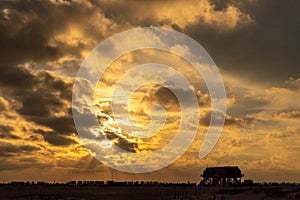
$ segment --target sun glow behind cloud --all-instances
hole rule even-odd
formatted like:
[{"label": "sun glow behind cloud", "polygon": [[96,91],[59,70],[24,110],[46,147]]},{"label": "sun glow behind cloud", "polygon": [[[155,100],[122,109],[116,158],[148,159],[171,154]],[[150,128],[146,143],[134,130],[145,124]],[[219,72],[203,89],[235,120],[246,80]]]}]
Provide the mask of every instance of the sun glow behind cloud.
[{"label": "sun glow behind cloud", "polygon": [[[114,123],[122,124],[126,128],[131,127],[132,132],[126,133],[132,136],[146,133],[140,132],[133,131],[147,126],[150,122],[150,118],[149,118],[152,106],[158,103],[163,103],[166,105],[163,105],[167,111],[168,117],[169,118],[163,126],[175,128],[172,130],[159,130],[158,137],[149,138],[149,135],[143,135],[147,138],[136,140],[137,143],[135,151],[142,152],[156,149],[165,145],[167,137],[167,142],[171,138],[178,127],[176,125],[180,119],[180,112],[179,104],[175,105],[172,103],[177,101],[176,97],[174,96],[168,99],[158,96],[158,90],[163,89],[163,86],[155,84],[150,84],[146,85],[142,85],[131,94],[131,97],[126,108],[121,107],[117,109],[125,109],[130,117],[130,121],[126,120],[124,121],[122,117]],[[125,69],[130,69],[130,67],[138,66],[143,63],[147,63],[147,59],[154,56],[152,51],[145,51],[144,53],[136,52],[132,54],[123,56],[118,59],[109,67],[107,72],[104,74],[103,78],[99,83],[96,92],[96,96],[95,100],[97,104],[97,109],[105,113],[104,116],[112,114],[111,105],[112,98],[111,100],[106,97],[112,95],[117,80],[122,77]],[[152,114],[158,116],[162,114],[161,112],[155,113],[152,109]],[[139,78],[139,76],[133,76],[131,78],[134,83],[135,78]],[[119,93],[118,99],[122,100],[122,93]],[[112,130],[117,134],[117,131],[123,130],[120,127],[119,129]],[[144,73],[142,78],[147,79],[147,73]],[[109,73],[113,71],[113,76]],[[127,87],[129,86],[123,85],[121,87]],[[112,119],[109,115],[109,120],[113,120]],[[124,96],[129,95],[124,93]],[[165,60],[169,60],[166,57]],[[165,93],[161,94],[165,96]],[[121,102],[127,104],[127,102]],[[156,131],[151,129],[150,131]],[[137,126],[137,128],[133,127]]]},{"label": "sun glow behind cloud", "polygon": [[[70,110],[73,78],[81,62],[90,50],[104,39],[118,32],[138,26],[155,26],[166,27],[182,31],[200,42],[208,51],[219,66],[227,88],[228,111],[224,130],[217,146],[205,159],[200,160],[197,155],[211,117],[210,100],[205,84],[187,64],[173,55],[168,55],[164,52],[137,52],[122,56],[112,64],[104,75],[104,83],[99,83],[99,92],[96,96],[96,108],[110,117],[114,117],[108,108],[111,104],[109,96],[114,88],[114,83],[126,72],[124,69],[155,60],[176,68],[190,80],[199,102],[201,114],[199,133],[188,152],[171,166],[158,172],[145,175],[131,175],[119,172],[117,178],[127,180],[199,181],[199,172],[206,166],[223,165],[239,165],[248,177],[263,181],[299,181],[299,138],[300,128],[298,123],[299,113],[299,65],[297,40],[299,33],[294,24],[299,24],[298,4],[294,6],[286,6],[286,1],[268,1],[208,1],[155,1],[151,2],[133,1],[77,1],[70,2],[64,1],[22,2],[12,1],[3,3],[1,8],[0,29],[1,57],[0,72],[0,173],[3,180],[36,180],[40,179],[53,181],[53,177],[62,181],[73,179],[110,179],[109,170],[95,160],[87,150],[79,143]],[[136,124],[142,127],[149,124],[151,106],[155,103],[162,104],[166,109],[167,121],[156,137],[137,139],[124,132],[111,120],[105,126],[119,134],[110,134],[111,141],[98,144],[109,149],[113,143],[132,151],[146,152],[160,148],[171,140],[175,134],[179,123],[179,106],[169,90],[159,85],[146,85],[139,88],[132,94],[128,108],[132,123],[122,122],[126,126]],[[185,47],[177,45],[184,55],[189,53]],[[100,130],[95,130],[95,134],[101,135]]]}]

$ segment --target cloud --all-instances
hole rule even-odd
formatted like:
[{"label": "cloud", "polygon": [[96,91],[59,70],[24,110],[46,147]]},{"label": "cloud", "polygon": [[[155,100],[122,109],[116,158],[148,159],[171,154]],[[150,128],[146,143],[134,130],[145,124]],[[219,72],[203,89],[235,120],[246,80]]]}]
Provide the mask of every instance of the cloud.
[{"label": "cloud", "polygon": [[3,65],[1,62],[0,66],[1,74],[0,73],[0,78],[1,88],[2,90],[7,88],[8,93],[9,92],[13,92],[12,89],[18,89],[22,88],[22,90],[30,89],[33,84],[35,84],[35,80],[34,75],[29,72],[28,70],[21,67],[7,65]]},{"label": "cloud", "polygon": [[299,119],[300,117],[300,112],[299,110],[295,110],[293,111],[283,112],[278,115],[278,116],[282,118],[293,119]]},{"label": "cloud", "polygon": [[[230,31],[223,31],[215,30],[207,26],[202,26],[200,22],[196,24],[188,26],[182,31],[203,45],[217,64],[223,71],[242,78],[244,81],[248,81],[250,85],[272,85],[278,83],[278,81],[283,81],[300,73],[299,63],[297,58],[298,42],[298,31],[294,25],[299,23],[299,11],[298,13],[299,2],[293,2],[289,8],[280,5],[285,5],[286,1],[282,0],[276,1],[266,0],[268,1],[258,1],[254,2],[248,1],[226,1],[232,3],[251,16],[254,22],[246,26],[238,26]],[[233,2],[241,2],[241,5]]]},{"label": "cloud", "polygon": [[281,117],[286,117],[291,114],[295,115],[299,108],[299,104],[294,99],[300,98],[299,94],[299,90],[297,88],[297,79],[290,78],[287,80],[281,81],[275,86],[266,86],[254,87],[251,85],[244,85],[241,83],[238,87],[237,83],[230,82],[226,84],[227,86],[227,98],[234,100],[228,107],[228,113],[235,116],[243,118],[247,116],[253,118],[259,119],[268,118],[271,120],[276,117],[282,113]]},{"label": "cloud", "polygon": [[[70,115],[70,104],[72,93],[72,80],[60,77],[48,71],[32,71],[22,66],[13,66],[9,67],[3,67],[0,79],[2,86],[0,90],[16,102],[14,108],[16,112],[28,120],[32,121],[41,125],[47,126],[58,132],[63,133],[70,132],[74,133],[75,129],[73,119]],[[9,79],[5,78],[9,76]]]},{"label": "cloud", "polygon": [[14,129],[13,127],[5,125],[0,125],[0,139],[6,138],[11,139],[21,139],[21,138],[13,134],[12,132]]},{"label": "cloud", "polygon": [[[211,112],[215,112],[215,117],[218,118],[224,117],[224,113],[221,112],[216,110],[212,111],[210,110],[212,109],[206,109],[201,112],[200,119],[200,124],[204,126],[209,127],[211,120]],[[242,118],[239,118],[231,116],[232,115],[227,114],[226,116],[225,114],[225,121],[224,126],[227,127],[237,126],[238,127],[242,127],[246,125],[245,122],[246,121]]]},{"label": "cloud", "polygon": [[291,138],[295,139],[299,137],[300,137],[299,130],[299,129],[292,127],[287,127],[286,129],[282,130],[274,130],[270,132],[269,132],[268,136],[270,139],[271,140],[275,139],[273,138],[280,139],[291,139]]},{"label": "cloud", "polygon": [[108,17],[113,19],[116,21],[124,23],[128,22],[134,25],[141,25],[145,26],[154,25],[158,26],[165,24],[182,28],[185,28],[186,26],[195,24],[199,22],[212,27],[218,26],[224,28],[235,28],[238,24],[251,23],[252,20],[249,14],[244,13],[237,7],[231,4],[221,10],[216,10],[214,4],[207,0],[198,1],[190,0],[185,2],[179,1],[152,1],[154,2],[146,1],[143,2],[139,1],[122,1],[93,1],[95,5],[99,6]]},{"label": "cloud", "polygon": [[9,104],[7,100],[5,98],[1,97],[0,98],[0,109],[3,113],[3,111],[7,111],[9,108]]},{"label": "cloud", "polygon": [[0,142],[0,157],[8,157],[13,156],[17,154],[30,153],[30,152],[39,150],[41,149],[35,146],[25,145],[23,145],[17,146],[10,143],[2,142]]},{"label": "cloud", "polygon": [[[208,52],[220,68],[226,84],[229,104],[222,136],[214,149],[203,161],[196,157],[210,120],[210,99],[204,82],[187,63],[174,56],[161,52],[142,51],[125,55],[116,61],[104,74],[106,90],[102,90],[100,105],[102,112],[111,116],[110,103],[106,98],[109,91],[114,87],[114,83],[131,67],[154,60],[172,66],[188,78],[200,104],[202,113],[201,124],[196,140],[187,154],[171,166],[161,171],[144,175],[134,175],[136,179],[146,178],[199,181],[198,172],[207,165],[240,165],[242,169],[246,169],[245,174],[252,174],[255,180],[275,180],[279,175],[282,179],[294,181],[299,173],[299,126],[297,122],[299,115],[299,69],[298,46],[299,2],[291,2],[288,7],[285,0],[273,1],[269,0],[263,1],[252,0],[238,1],[233,0],[219,1],[215,0],[187,1],[93,1],[45,1],[41,2],[27,1],[6,1],[1,4],[0,19],[0,51],[1,55],[0,72],[0,172],[3,180],[43,178],[50,180],[60,172],[62,181],[80,178],[95,178],[96,173],[101,175],[110,174],[80,143],[75,129],[71,111],[71,101],[73,78],[85,55],[102,40],[118,32],[139,26],[156,26],[176,29],[190,36],[201,44]],[[172,140],[179,125],[177,100],[170,90],[160,86],[148,86],[135,91],[133,102],[130,113],[137,122],[146,125],[149,120],[149,109],[153,103],[163,104],[169,111],[168,120],[158,136],[139,141],[125,133],[120,134],[113,129],[106,132],[115,144],[128,151],[146,151],[159,149]],[[118,172],[120,179],[127,177],[134,179],[130,175]],[[190,51],[182,46],[173,46],[182,50],[185,55]],[[177,90],[184,96],[189,93]],[[123,48],[121,42],[118,48]]]},{"label": "cloud", "polygon": [[31,61],[40,62],[52,61],[66,55],[74,55],[78,57],[84,56],[102,39],[113,32],[117,29],[123,29],[126,27],[121,27],[105,17],[101,10],[95,7],[91,6],[89,2],[81,1],[75,1],[68,3],[57,3],[49,1],[37,2],[23,2],[11,1],[2,3],[0,15],[0,51],[3,57],[2,64],[18,64]]},{"label": "cloud", "polygon": [[77,143],[75,141],[71,139],[56,133],[52,132],[49,132],[43,135],[44,139],[44,140],[53,145],[58,146],[68,146],[72,144]]},{"label": "cloud", "polygon": [[95,139],[98,141],[99,140],[102,145],[101,140],[105,139],[109,139],[111,142],[111,144],[114,144],[124,150],[131,152],[136,152],[138,149],[138,140],[133,137],[128,133],[117,126],[117,124],[113,119],[112,117],[107,114],[103,113],[99,111],[97,116],[101,130],[101,131],[98,130],[97,134]]},{"label": "cloud", "polygon": [[300,78],[294,78],[290,77],[289,79],[285,81],[285,83],[288,87],[294,89],[298,89],[299,91],[300,87]]},{"label": "cloud", "polygon": [[76,132],[75,129],[73,118],[70,116],[57,117],[53,116],[54,117],[30,117],[29,119],[38,124],[46,126],[57,132],[61,134],[71,134]]}]

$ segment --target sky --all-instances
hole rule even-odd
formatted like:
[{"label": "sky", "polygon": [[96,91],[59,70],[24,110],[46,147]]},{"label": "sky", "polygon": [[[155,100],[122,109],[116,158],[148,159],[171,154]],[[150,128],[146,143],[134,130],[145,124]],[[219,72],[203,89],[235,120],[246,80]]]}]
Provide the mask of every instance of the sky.
[{"label": "sky", "polygon": [[[300,182],[300,123],[300,68],[299,64],[300,2],[295,0],[237,0],[137,1],[133,0],[47,1],[6,1],[0,0],[0,182],[19,180],[61,182],[73,180],[154,180],[168,182],[199,182],[202,171],[208,166],[239,166],[246,178],[259,182]],[[178,70],[189,79],[200,106],[200,114],[197,134],[191,146],[180,158],[170,165],[157,171],[139,174],[122,172],[108,167],[93,157],[93,153],[82,144],[74,123],[72,109],[72,91],[76,74],[82,63],[95,46],[107,38],[116,34],[133,28],[150,26],[164,28],[179,31],[194,39],[205,48],[218,67],[225,84],[227,110],[224,127],[218,142],[211,152],[205,158],[199,159],[198,153],[211,118],[211,100],[202,78],[195,73],[186,61],[177,56],[148,49],[129,53],[116,59],[105,72],[97,87],[95,102],[99,111],[99,125],[104,131],[102,136],[110,138],[111,142],[128,151],[137,153],[153,151],[163,147],[175,136],[180,118],[179,103],[172,91],[159,84],[146,84],[136,89],[132,95],[128,109],[133,122],[142,126],[149,124],[151,107],[155,104],[163,105],[167,113],[167,121],[157,136],[144,139],[137,139],[124,132],[119,132],[112,113],[110,100],[107,96],[128,68],[150,62],[164,63]],[[119,43],[114,47],[122,48],[123,43]],[[112,124],[107,124],[104,120],[111,120]],[[133,38],[133,42],[140,42],[137,38]]]}]

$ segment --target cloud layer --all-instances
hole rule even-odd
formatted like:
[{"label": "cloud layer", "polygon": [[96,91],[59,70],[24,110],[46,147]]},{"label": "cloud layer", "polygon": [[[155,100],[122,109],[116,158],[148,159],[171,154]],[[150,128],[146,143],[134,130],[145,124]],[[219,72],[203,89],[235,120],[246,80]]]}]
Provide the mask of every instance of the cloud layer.
[{"label": "cloud layer", "polygon": [[[227,0],[223,1],[194,0],[184,1],[92,1],[7,1],[1,3],[0,23],[0,167],[1,181],[20,180],[52,180],[60,172],[59,182],[74,179],[110,179],[110,170],[97,161],[80,143],[73,121],[71,106],[73,79],[83,59],[97,44],[113,34],[138,26],[156,26],[178,30],[190,36],[204,46],[221,70],[226,85],[228,110],[224,130],[216,147],[205,159],[200,160],[197,156],[211,117],[210,100],[205,84],[188,65],[185,61],[162,52],[141,51],[125,55],[116,60],[104,74],[105,85],[98,87],[103,89],[98,102],[103,113],[111,116],[110,104],[105,95],[122,75],[126,68],[155,60],[172,66],[188,77],[197,96],[201,112],[198,134],[190,149],[172,165],[159,171],[143,175],[130,174],[115,172],[120,180],[198,181],[200,172],[205,166],[224,165],[240,165],[246,176],[259,181],[299,181],[299,141],[300,91],[299,50],[298,41],[300,18],[298,10],[300,2],[250,0],[244,1]],[[149,121],[149,112],[153,103],[162,104],[168,112],[168,120],[160,134],[142,142],[114,134],[110,135],[121,148],[132,151],[145,151],[157,149],[169,142],[178,126],[178,102],[170,90],[158,85],[146,85],[135,91],[129,111],[134,122],[146,125]],[[188,53],[184,47],[178,46],[183,53]],[[38,177],[37,172],[44,175]]]}]

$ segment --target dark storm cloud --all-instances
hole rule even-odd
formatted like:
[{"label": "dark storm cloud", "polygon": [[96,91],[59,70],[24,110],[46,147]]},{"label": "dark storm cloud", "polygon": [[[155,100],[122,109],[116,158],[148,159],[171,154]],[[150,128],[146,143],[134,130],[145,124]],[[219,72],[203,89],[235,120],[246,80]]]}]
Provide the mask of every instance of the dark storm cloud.
[{"label": "dark storm cloud", "polygon": [[[300,1],[292,1],[280,0],[276,1],[270,0],[263,1],[249,0],[242,1],[230,0],[210,0],[216,11],[225,12],[229,6],[234,6],[251,17],[254,23],[239,23],[234,28],[226,29],[215,24],[208,24],[199,19],[197,23],[187,23],[185,27],[181,26],[174,21],[164,21],[156,15],[159,10],[160,5],[165,5],[169,3],[170,10],[175,6],[168,1],[130,1],[130,4],[126,1],[98,1],[94,0],[92,3],[102,9],[106,16],[120,23],[128,22],[137,26],[147,26],[151,25],[158,26],[165,24],[171,25],[174,28],[187,34],[198,41],[208,52],[212,57],[218,66],[232,74],[238,75],[246,80],[251,80],[260,81],[267,84],[271,84],[286,80],[291,77],[297,78],[300,73],[299,59],[298,55],[300,51],[299,41],[300,29]],[[168,11],[161,8],[162,13]],[[186,5],[194,2],[187,1]],[[186,12],[190,11],[188,6]],[[166,12],[165,16],[169,15]]]},{"label": "dark storm cloud", "polygon": [[[72,94],[72,83],[48,71],[35,71],[30,69],[39,69],[39,65],[47,65],[46,69],[57,69],[57,66],[52,66],[51,62],[57,62],[59,58],[64,58],[69,56],[74,57],[79,60],[81,59],[81,50],[86,48],[89,49],[94,40],[101,40],[106,25],[110,23],[103,17],[99,8],[89,6],[89,2],[72,2],[28,1],[3,1],[0,6],[0,52],[1,56],[0,71],[0,94],[11,103],[10,107],[28,121],[51,128],[55,133],[59,134],[68,135],[76,132],[72,116],[70,105]],[[53,140],[52,136],[45,136],[45,140],[49,140],[53,143],[69,143],[65,139],[59,138],[61,142]],[[77,68],[80,64],[69,61],[73,68]],[[7,107],[1,99],[0,106],[4,108]],[[63,60],[63,65],[68,61]],[[73,31],[76,35],[72,35]]]},{"label": "dark storm cloud", "polygon": [[68,145],[67,146],[71,144],[75,144],[76,142],[73,140],[69,138],[67,138],[58,134],[52,133],[48,133],[43,136],[45,141],[46,141],[51,144],[57,146],[64,146]]},{"label": "dark storm cloud", "polygon": [[61,134],[71,134],[76,132],[76,131],[73,119],[71,116],[57,117],[53,116],[51,117],[30,117],[29,119],[39,124],[49,127],[55,131]]},{"label": "dark storm cloud", "polygon": [[[290,86],[295,90],[300,89],[298,60],[299,48],[299,0],[267,0],[263,1],[253,0],[211,0],[218,15],[212,22],[205,23],[205,15],[216,14],[195,6],[193,2],[201,1],[177,1],[181,4],[175,8],[167,6],[175,1],[120,1],[90,0],[94,6],[87,1],[60,2],[30,1],[0,1],[0,97],[0,116],[4,121],[0,136],[0,170],[13,170],[10,175],[1,174],[9,180],[21,175],[30,179],[36,174],[46,174],[53,169],[55,175],[60,174],[62,170],[76,174],[79,172],[99,172],[99,163],[90,155],[80,158],[86,152],[73,140],[75,129],[70,106],[72,91],[72,85],[66,77],[60,77],[48,71],[43,71],[39,69],[58,70],[76,70],[82,57],[105,37],[134,26],[166,26],[184,32],[202,44],[220,67],[230,74],[238,74],[239,78],[270,83],[289,79]],[[235,161],[248,164],[250,170],[259,163],[272,163],[276,166],[291,169],[298,173],[297,160],[293,159],[286,150],[292,146],[297,146],[296,139],[300,128],[284,133],[280,131],[269,134],[270,138],[284,138],[278,143],[261,140],[257,145],[263,146],[267,155],[261,154],[260,148],[243,146],[238,151],[251,153],[261,159],[248,163],[246,157]],[[266,105],[274,105],[243,88],[239,88],[229,92],[229,96],[235,99],[234,105],[229,107],[230,115],[226,116],[225,124],[231,127],[233,133],[244,124],[259,119],[245,117],[248,113],[259,112],[269,109]],[[135,151],[138,147],[134,140],[112,133],[107,135],[120,147],[128,151]],[[296,127],[299,116],[299,108],[283,108],[284,112],[274,116],[285,121],[292,119]],[[225,151],[231,149],[229,145],[220,143],[220,155],[212,155],[210,164],[219,162],[226,155],[228,160],[236,158]],[[236,16],[226,15],[226,10],[231,4],[239,8],[238,14],[242,13],[242,19],[232,24],[222,26],[222,22],[227,22]],[[155,97],[164,102],[176,104],[177,100],[168,90],[159,89]],[[20,126],[15,131],[5,122],[7,113],[17,116],[19,121],[15,121],[16,126]],[[209,125],[211,113],[206,113],[200,121],[201,125]],[[19,139],[12,135],[19,130],[24,130],[25,138]],[[258,139],[268,130],[258,125]],[[202,106],[209,104],[209,98],[201,94],[198,98],[203,98]],[[242,23],[249,13],[254,23]],[[242,140],[231,139],[232,146],[239,146]],[[188,168],[191,157],[188,157],[185,172],[181,174],[185,177]],[[37,131],[31,130],[36,125],[46,129]],[[26,175],[22,169],[29,167],[31,175]],[[161,12],[163,3],[165,11],[173,12],[170,14]],[[286,139],[294,140],[292,144],[286,145]],[[184,12],[176,12],[181,5]],[[32,62],[36,67],[27,66]],[[44,171],[34,171],[39,167]],[[297,149],[292,153],[297,155]],[[203,165],[197,163],[192,166]],[[187,17],[191,13],[191,19]],[[41,64],[48,67],[40,67]],[[171,172],[172,176],[177,173]]]},{"label": "dark storm cloud", "polygon": [[[34,131],[34,133],[39,134],[43,136],[44,140],[50,144],[57,146],[67,146],[72,144],[76,144],[77,142],[70,138],[66,136],[60,134],[60,133],[52,131],[45,131],[41,129],[37,129],[39,130]],[[33,137],[32,139],[34,139]]]},{"label": "dark storm cloud", "polygon": [[34,81],[31,82],[35,83],[30,86],[31,90],[26,93],[22,92],[18,96],[22,103],[22,107],[18,111],[20,114],[28,116],[50,117],[53,113],[65,110],[65,112],[69,112],[68,111],[63,100],[71,101],[71,93],[72,87],[71,83],[65,83],[62,79],[48,73],[48,72],[43,71],[38,73],[33,77]]},{"label": "dark storm cloud", "polygon": [[7,132],[10,133],[13,129],[14,131],[13,127],[5,125],[0,125],[0,130],[1,134],[3,132]]},{"label": "dark storm cloud", "polygon": [[[2,63],[19,63],[30,60],[41,61],[57,58],[59,56],[60,52],[58,48],[49,46],[48,41],[52,35],[55,28],[62,28],[64,20],[59,20],[56,18],[50,17],[49,12],[54,8],[49,2],[45,1],[1,1],[0,26],[0,51],[3,58]],[[7,8],[8,13],[4,12]]]},{"label": "dark storm cloud", "polygon": [[277,1],[267,0],[265,1],[254,1],[251,3],[241,3],[237,5],[250,14],[254,21],[252,24],[243,26],[243,25],[231,30],[225,31],[198,24],[185,27],[183,31],[195,39],[206,48],[218,66],[232,73],[240,76],[244,79],[259,81],[270,84],[286,80],[290,77],[296,77],[300,74],[299,57],[300,14],[299,9],[300,5],[300,1],[291,1],[279,0]]},{"label": "dark storm cloud", "polygon": [[115,132],[116,131],[105,130],[105,137],[110,140],[113,140],[115,145],[116,145],[120,148],[127,151],[132,152],[136,152],[136,151],[138,148],[138,143],[132,138],[134,137],[128,137],[128,133],[123,132],[121,136],[120,134]]},{"label": "dark storm cloud", "polygon": [[[71,116],[69,105],[68,105],[63,101],[69,102],[71,101],[72,91],[72,84],[65,81],[60,77],[58,77],[45,71],[32,72],[22,67],[13,66],[9,67],[1,67],[2,72],[0,76],[1,92],[7,96],[21,103],[21,107],[15,110],[26,119],[34,122],[38,124],[47,126],[60,133],[74,133],[75,131],[73,120]],[[53,115],[58,112],[64,112],[66,116],[57,117]]]},{"label": "dark storm cloud", "polygon": [[15,155],[18,154],[26,153],[34,151],[38,151],[39,149],[38,147],[27,145],[15,145],[10,143],[4,142],[0,142],[0,157],[10,157]]},{"label": "dark storm cloud", "polygon": [[36,82],[34,75],[27,70],[27,69],[19,67],[12,65],[3,65],[1,62],[0,67],[1,72],[0,75],[0,85],[2,89],[6,87],[8,92],[12,92],[13,91],[12,89],[16,90],[20,89],[22,90],[31,89],[32,87]]},{"label": "dark storm cloud", "polygon": [[[46,61],[52,61],[66,55],[72,55],[81,58],[81,50],[85,48],[94,48],[83,39],[89,38],[99,41],[103,38],[102,28],[106,25],[100,20],[106,20],[100,15],[101,10],[96,7],[87,6],[90,2],[81,2],[73,1],[69,3],[53,3],[49,1],[31,1],[1,1],[0,10],[0,51],[2,64],[18,64],[30,61],[42,63]],[[70,30],[75,27],[87,38],[77,38],[79,36],[69,35],[62,40],[58,38],[61,34],[68,34]],[[71,45],[68,41],[76,40],[78,42]],[[100,26],[95,26],[95,20],[99,20]],[[91,20],[94,16],[97,19]]]},{"label": "dark storm cloud", "polygon": [[[165,87],[161,87],[156,91],[155,96],[156,97],[158,102],[165,106],[167,108],[176,109],[179,105],[178,99],[177,98],[173,92],[169,89]],[[176,108],[173,108],[174,107]]]},{"label": "dark storm cloud", "polygon": [[[196,96],[198,103],[200,107],[209,107],[210,105],[210,97],[208,94],[204,94],[199,91],[187,90],[179,88],[173,90],[182,99],[180,103],[185,106],[190,107],[194,105],[193,96]],[[147,99],[151,101],[156,101],[160,104],[164,106],[168,109],[170,109],[174,111],[180,109],[180,105],[178,100],[175,94],[173,91],[166,87],[156,86],[157,90],[154,94],[154,95],[156,99],[155,100],[150,98],[151,99]]]},{"label": "dark storm cloud", "polygon": [[127,140],[122,138],[118,138],[117,142],[115,143],[116,145],[124,150],[131,152],[136,152],[136,151],[138,148],[138,143],[134,142],[131,142]]},{"label": "dark storm cloud", "polygon": [[12,133],[12,132],[14,129],[13,127],[6,125],[0,125],[0,139],[6,139],[4,138],[11,139],[19,139],[21,138],[17,136]]},{"label": "dark storm cloud", "polygon": [[0,76],[0,83],[1,89],[10,94],[18,96],[19,95],[26,92],[35,91],[37,95],[44,91],[49,91],[53,90],[58,91],[64,91],[59,93],[62,98],[71,98],[72,93],[71,88],[71,83],[67,83],[61,78],[57,77],[49,72],[43,71],[34,72],[22,66],[10,65],[2,65],[1,63],[0,68],[1,71]]},{"label": "dark storm cloud", "polygon": [[50,116],[53,111],[56,110],[61,109],[63,106],[61,101],[53,94],[49,92],[43,92],[45,91],[41,92],[33,92],[29,94],[24,94],[24,96],[22,96],[22,107],[17,111],[22,115],[38,116],[42,117],[46,116]]}]

